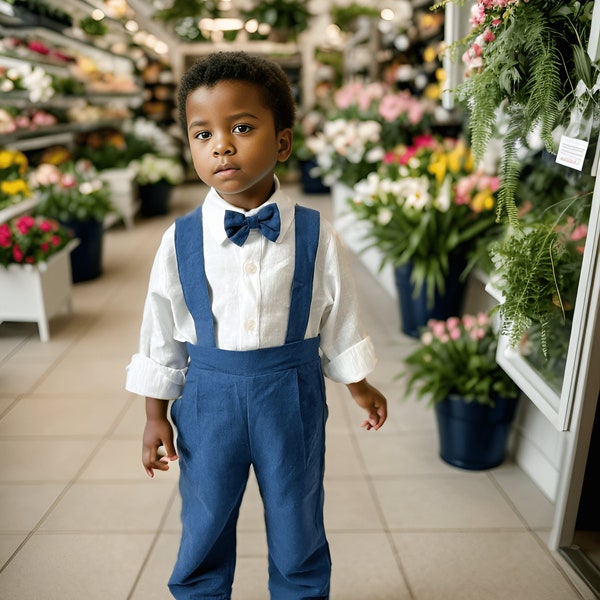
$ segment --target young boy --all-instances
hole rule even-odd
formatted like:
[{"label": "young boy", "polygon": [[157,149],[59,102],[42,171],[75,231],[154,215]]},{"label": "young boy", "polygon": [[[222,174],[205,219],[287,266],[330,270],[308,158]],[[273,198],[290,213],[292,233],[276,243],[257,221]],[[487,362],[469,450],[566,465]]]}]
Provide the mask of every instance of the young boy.
[{"label": "young boy", "polygon": [[[272,600],[328,599],[331,563],[323,522],[324,435],[327,412],[323,375],[346,384],[356,403],[367,411],[364,429],[380,429],[387,417],[386,398],[364,379],[376,364],[373,346],[360,325],[352,281],[333,230],[315,211],[295,205],[283,194],[273,173],[277,163],[285,161],[291,153],[294,104],[288,80],[277,64],[241,53],[218,52],[198,62],[183,76],[178,93],[180,118],[187,135],[196,173],[211,188],[202,206],[180,219],[165,232],[155,259],[144,310],[139,349],[128,367],[127,390],[146,396],[147,421],[143,438],[143,465],[148,475],[168,469],[168,461],[179,459],[183,532],[177,561],[168,584],[177,599],[230,599],[236,555],[236,523],[250,468],[254,469],[264,504],[269,554],[269,587]],[[170,414],[178,434],[176,454],[167,401],[174,399]]]}]

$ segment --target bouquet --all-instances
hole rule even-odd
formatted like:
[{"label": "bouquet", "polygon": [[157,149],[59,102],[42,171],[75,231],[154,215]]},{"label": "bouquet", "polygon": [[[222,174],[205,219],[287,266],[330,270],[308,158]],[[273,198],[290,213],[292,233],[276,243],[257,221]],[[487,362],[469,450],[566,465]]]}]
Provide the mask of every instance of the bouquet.
[{"label": "bouquet", "polygon": [[497,336],[492,327],[489,316],[483,312],[476,315],[465,315],[461,318],[453,317],[446,320],[430,320],[421,334],[419,347],[404,360],[407,370],[398,377],[408,377],[407,393],[416,388],[416,400],[428,397],[430,406],[452,395],[459,395],[467,401],[474,401],[482,404],[493,405],[495,397],[516,397],[519,392],[518,388],[496,362]]},{"label": "bouquet", "polygon": [[44,262],[51,256],[63,249],[72,238],[71,232],[55,220],[40,216],[24,215],[14,218],[6,223],[0,224],[0,265],[7,266],[12,263],[17,264],[36,264]]},{"label": "bouquet", "polygon": [[89,160],[81,159],[77,161],[70,160],[59,165],[44,163],[40,164],[33,172],[31,180],[38,196],[38,203],[36,207],[36,213],[40,215],[47,215],[62,222],[95,220],[102,221],[107,214],[116,210],[109,198],[109,186],[99,178],[98,173]]},{"label": "bouquet", "polygon": [[0,210],[9,206],[23,201],[31,196],[31,189],[26,177],[29,169],[29,165],[27,157],[21,152],[16,150],[0,149]]},{"label": "bouquet", "polygon": [[440,140],[430,136],[421,136],[410,146],[403,146],[387,154],[380,168],[355,186],[354,193],[348,202],[359,218],[370,222],[369,236],[383,255],[383,263],[390,262],[396,267],[412,262],[412,275],[416,294],[425,284],[428,300],[432,303],[436,290],[443,294],[451,257],[466,257],[476,238],[494,224],[495,194],[499,185],[498,178],[473,169],[473,162],[470,149],[462,141],[455,139]]}]

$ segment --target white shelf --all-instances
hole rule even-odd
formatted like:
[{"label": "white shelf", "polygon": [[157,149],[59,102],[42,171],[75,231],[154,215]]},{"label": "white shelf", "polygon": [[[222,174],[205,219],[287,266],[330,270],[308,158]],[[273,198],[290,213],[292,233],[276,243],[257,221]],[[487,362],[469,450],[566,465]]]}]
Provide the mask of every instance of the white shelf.
[{"label": "white shelf", "polygon": [[12,205],[0,210],[0,223],[4,223],[15,217],[26,213],[31,210],[35,207],[37,203],[37,199],[28,199],[16,204]]}]

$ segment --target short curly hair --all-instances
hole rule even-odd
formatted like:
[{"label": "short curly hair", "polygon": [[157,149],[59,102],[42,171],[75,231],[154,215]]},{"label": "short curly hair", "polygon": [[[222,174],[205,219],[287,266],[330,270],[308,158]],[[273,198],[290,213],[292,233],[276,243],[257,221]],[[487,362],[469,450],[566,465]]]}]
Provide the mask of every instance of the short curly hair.
[{"label": "short curly hair", "polygon": [[220,51],[209,54],[198,61],[184,74],[178,87],[177,95],[179,119],[187,138],[187,126],[186,103],[188,96],[197,89],[203,87],[211,88],[222,81],[241,81],[250,83],[258,87],[265,106],[273,112],[276,130],[280,131],[294,126],[296,108],[289,80],[282,68],[274,62],[260,57],[253,56],[241,51]]}]

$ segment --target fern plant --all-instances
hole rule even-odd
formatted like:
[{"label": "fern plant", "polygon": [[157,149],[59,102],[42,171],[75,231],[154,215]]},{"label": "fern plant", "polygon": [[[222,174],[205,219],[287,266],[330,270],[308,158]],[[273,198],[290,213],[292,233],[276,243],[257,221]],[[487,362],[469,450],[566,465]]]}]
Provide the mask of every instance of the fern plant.
[{"label": "fern plant", "polygon": [[533,326],[538,330],[536,340],[544,357],[548,358],[551,351],[548,340],[552,328],[565,328],[570,324],[575,302],[591,202],[591,177],[582,176],[576,181],[571,181],[551,166],[540,163],[523,167],[529,172],[526,180],[520,184],[517,193],[523,211],[532,199],[539,201],[538,207],[521,216],[521,226],[515,229],[508,228],[503,238],[492,245],[491,252],[498,278],[497,286],[503,294],[504,301],[498,308],[502,321],[502,333],[508,336],[511,347],[517,346]]},{"label": "fern plant", "polygon": [[[593,0],[568,0],[562,3],[551,0],[505,0],[494,2],[479,0],[472,13],[473,31],[452,50],[467,48],[462,57],[468,68],[467,78],[455,90],[456,98],[468,105],[473,152],[476,160],[481,159],[494,135],[499,111],[505,113],[508,122],[503,144],[504,153],[501,165],[502,186],[498,196],[497,217],[506,216],[510,225],[517,228],[518,220],[515,199],[520,173],[518,149],[529,147],[531,136],[539,134],[548,152],[556,153],[559,126],[568,124],[573,107],[582,99],[575,93],[580,80],[586,86],[585,98],[597,108],[600,104],[600,92],[592,90],[600,71],[600,64],[591,62],[586,50],[591,28]],[[463,0],[443,0],[433,8],[439,8],[449,3],[464,4]]]}]

